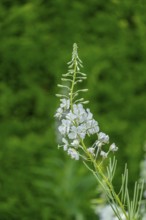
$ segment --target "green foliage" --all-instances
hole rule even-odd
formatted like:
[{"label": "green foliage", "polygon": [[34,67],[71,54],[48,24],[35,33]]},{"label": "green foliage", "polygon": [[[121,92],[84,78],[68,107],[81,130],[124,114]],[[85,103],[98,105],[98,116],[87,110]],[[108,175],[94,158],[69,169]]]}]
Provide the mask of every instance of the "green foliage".
[{"label": "green foliage", "polygon": [[[131,186],[137,178],[139,169],[139,162],[142,155],[142,147],[145,140],[145,123],[146,107],[145,96],[146,76],[145,72],[146,66],[145,62],[146,50],[145,36],[146,32],[145,26],[146,18],[145,13],[146,5],[144,1],[108,0],[109,1],[96,0],[74,1],[70,2],[66,0],[47,1],[43,0],[20,1],[1,0],[0,5],[0,115],[1,122],[0,127],[0,159],[1,163],[0,174],[0,219],[7,220],[52,219],[94,219],[89,203],[92,196],[95,182],[90,176],[86,177],[86,172],[65,157],[57,150],[54,131],[54,116],[55,109],[58,104],[54,94],[58,92],[56,85],[60,80],[61,74],[66,72],[66,62],[70,60],[70,53],[73,43],[77,42],[79,46],[79,52],[85,66],[84,70],[88,76],[88,80],[85,84],[90,89],[86,99],[92,103],[90,107],[101,128],[110,135],[111,139],[119,146],[119,156],[118,160],[119,174],[123,169],[123,164],[128,161],[129,172],[133,177],[130,183]],[[117,185],[121,180],[116,178]],[[73,201],[73,208],[70,206]]]}]

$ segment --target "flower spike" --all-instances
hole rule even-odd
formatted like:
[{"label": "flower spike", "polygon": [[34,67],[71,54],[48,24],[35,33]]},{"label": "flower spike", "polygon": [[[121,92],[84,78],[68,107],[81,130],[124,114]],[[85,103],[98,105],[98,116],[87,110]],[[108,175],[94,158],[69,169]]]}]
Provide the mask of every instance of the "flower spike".
[{"label": "flower spike", "polygon": [[[143,184],[137,183],[135,184],[133,200],[130,200],[128,189],[128,170],[125,166],[125,171],[122,177],[122,184],[120,192],[117,194],[114,189],[112,182],[116,170],[117,162],[114,156],[114,159],[109,158],[112,153],[117,151],[118,147],[113,143],[109,146],[109,136],[101,131],[100,130],[98,122],[94,118],[89,108],[84,108],[84,104],[89,103],[83,99],[85,98],[77,98],[80,93],[88,91],[88,89],[76,89],[76,84],[81,82],[87,78],[85,73],[82,73],[80,70],[83,66],[78,54],[78,48],[76,43],[74,43],[73,48],[72,57],[70,62],[68,62],[68,72],[65,74],[63,74],[61,79],[63,83],[57,86],[63,89],[63,94],[57,94],[58,97],[60,97],[60,105],[56,112],[55,116],[60,122],[58,129],[61,137],[62,143],[58,146],[63,148],[72,159],[77,160],[82,160],[85,165],[93,174],[96,178],[98,182],[101,186],[106,196],[107,200],[112,208],[118,220],[138,220],[140,215],[139,208],[140,210],[140,203],[142,195]],[[87,147],[85,143],[86,143],[86,139],[93,135],[97,138],[96,139],[92,146]],[[102,168],[105,161],[109,160],[106,171]],[[108,145],[108,150],[105,150],[105,145]]]}]

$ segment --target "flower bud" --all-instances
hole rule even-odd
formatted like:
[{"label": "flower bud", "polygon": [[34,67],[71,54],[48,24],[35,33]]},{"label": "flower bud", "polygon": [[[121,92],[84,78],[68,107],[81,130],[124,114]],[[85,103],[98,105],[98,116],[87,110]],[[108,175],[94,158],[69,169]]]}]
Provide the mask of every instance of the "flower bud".
[{"label": "flower bud", "polygon": [[112,145],[111,143],[109,150],[110,148],[110,151],[114,152],[118,150],[118,148],[115,144],[114,142]]}]

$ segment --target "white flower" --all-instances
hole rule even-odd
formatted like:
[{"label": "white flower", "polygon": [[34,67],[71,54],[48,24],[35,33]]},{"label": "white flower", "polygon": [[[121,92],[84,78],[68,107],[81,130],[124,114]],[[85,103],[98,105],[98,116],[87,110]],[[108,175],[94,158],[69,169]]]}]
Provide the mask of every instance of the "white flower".
[{"label": "white flower", "polygon": [[84,139],[86,135],[86,128],[85,124],[80,124],[82,125],[78,126],[77,131],[78,131],[78,135],[79,135],[81,139]]},{"label": "white flower", "polygon": [[99,129],[98,123],[93,119],[86,122],[87,130],[88,135],[89,134],[93,134],[98,133]]},{"label": "white flower", "polygon": [[104,207],[102,207],[99,214],[100,214],[100,220],[113,220],[114,219],[115,220],[119,220],[117,218],[115,219],[115,215],[111,207],[109,206],[111,205],[107,205]]},{"label": "white flower", "polygon": [[70,129],[71,122],[68,120],[63,119],[62,122],[62,123],[58,128],[58,129],[62,135],[68,134]]},{"label": "white flower", "polygon": [[69,132],[68,137],[71,139],[76,139],[77,137],[77,127],[76,126],[72,126],[70,130],[70,134]]},{"label": "white flower", "polygon": [[142,220],[146,220],[146,215],[145,213],[142,217]]},{"label": "white flower", "polygon": [[57,110],[55,116],[56,117],[60,119],[61,119],[62,116],[64,111],[65,110],[69,109],[70,105],[70,100],[68,99],[62,99],[60,100],[61,102],[60,106]]},{"label": "white flower", "polygon": [[67,152],[68,152],[68,155],[70,155],[72,159],[79,160],[79,154],[75,149],[71,148],[69,148]]},{"label": "white flower", "polygon": [[76,104],[78,105],[74,104],[73,107],[73,112],[75,116],[76,114],[76,122],[79,123],[83,123],[83,122],[86,118],[87,117],[87,113],[86,113],[85,109],[84,109],[82,104]]},{"label": "white flower", "polygon": [[[100,209],[98,207],[97,210],[95,210],[98,215],[99,213],[100,220],[118,220],[118,217],[116,217],[114,212],[110,205],[104,205],[106,206],[101,206]],[[121,210],[119,210],[121,219],[123,220],[127,220],[126,219],[124,215]]]},{"label": "white flower", "polygon": [[63,114],[63,109],[59,107],[56,112],[55,117],[61,119],[61,118]]},{"label": "white flower", "polygon": [[60,100],[61,102],[60,107],[65,109],[65,110],[69,109],[70,105],[70,100],[68,99],[62,99]]},{"label": "white flower", "polygon": [[108,155],[109,154],[103,151],[101,151],[100,154],[103,158],[107,158]]},{"label": "white flower", "polygon": [[95,155],[94,152],[95,148],[91,147],[86,149],[88,150],[87,151],[93,155],[94,156]]},{"label": "white flower", "polygon": [[110,145],[110,151],[114,152],[118,150],[118,147],[114,144],[116,143],[114,143]]},{"label": "white flower", "polygon": [[86,134],[86,129],[85,125],[81,124],[80,126],[76,127],[77,126],[72,126],[70,130],[70,134],[69,132],[68,136],[71,140],[72,139],[77,139],[79,137],[82,139],[84,139]]},{"label": "white flower", "polygon": [[66,120],[67,119],[71,121],[74,121],[76,119],[76,115],[74,114],[70,111],[66,116]]},{"label": "white flower", "polygon": [[71,144],[73,146],[77,148],[79,145],[79,140],[75,139]]},{"label": "white flower", "polygon": [[109,142],[109,136],[102,132],[100,132],[98,136],[98,140],[104,144],[110,143]]},{"label": "white flower", "polygon": [[87,120],[91,120],[93,117],[93,115],[90,111],[90,109],[85,110],[87,111]]},{"label": "white flower", "polygon": [[63,148],[65,152],[67,150],[69,145],[68,141],[64,138],[62,138],[62,142],[64,143]]}]

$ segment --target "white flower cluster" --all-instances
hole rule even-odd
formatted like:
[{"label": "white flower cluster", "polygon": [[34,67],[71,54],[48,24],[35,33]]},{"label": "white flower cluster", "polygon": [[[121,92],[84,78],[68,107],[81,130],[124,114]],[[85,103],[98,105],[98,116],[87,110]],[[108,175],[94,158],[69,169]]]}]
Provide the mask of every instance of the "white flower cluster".
[{"label": "white flower cluster", "polygon": [[64,150],[67,150],[68,154],[72,156],[70,157],[73,158],[77,160],[79,159],[79,154],[77,150],[79,148],[81,140],[83,140],[86,136],[87,135],[91,135],[97,133],[98,133],[99,129],[98,124],[93,118],[93,116],[89,109],[85,110],[82,104],[74,104],[72,110],[69,109],[69,100],[63,99],[61,99],[61,103],[55,115],[57,118],[62,119],[61,124],[58,129],[63,138],[62,137],[63,146]]},{"label": "white flower cluster", "polygon": [[[58,128],[59,131],[62,137],[62,145],[61,145],[63,148],[73,159],[78,160],[79,158],[79,148],[82,148],[80,143],[84,140],[87,135],[89,136],[97,133],[98,139],[93,145],[93,146],[88,148],[87,151],[94,156],[96,155],[97,157],[97,152],[100,152],[100,154],[103,158],[107,157],[109,152],[105,152],[101,150],[102,145],[107,144],[109,141],[109,136],[103,133],[104,132],[99,132],[99,129],[98,122],[93,119],[93,115],[90,111],[89,109],[84,109],[82,104],[73,104],[73,106],[71,110],[70,107],[70,101],[67,99],[61,99],[61,103],[59,108],[57,110],[55,117],[59,118],[61,120],[61,124]],[[109,151],[116,151],[117,147],[113,144],[112,144]]]}]

